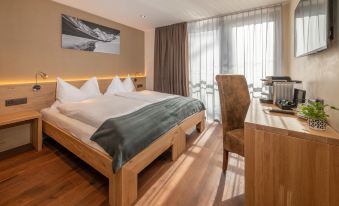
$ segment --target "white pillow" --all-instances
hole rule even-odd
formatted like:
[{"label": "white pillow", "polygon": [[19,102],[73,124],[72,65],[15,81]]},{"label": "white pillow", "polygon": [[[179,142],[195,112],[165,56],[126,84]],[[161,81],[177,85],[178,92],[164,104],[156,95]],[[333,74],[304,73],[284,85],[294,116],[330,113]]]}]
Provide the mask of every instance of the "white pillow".
[{"label": "white pillow", "polygon": [[62,104],[59,100],[58,100],[56,100],[51,106],[50,108],[53,109],[58,109],[56,108]]},{"label": "white pillow", "polygon": [[111,83],[107,89],[105,93],[105,95],[110,94],[114,94],[118,92],[126,92],[126,91],[123,84],[120,79],[119,77],[114,77]]},{"label": "white pillow", "polygon": [[86,93],[86,94],[88,98],[92,98],[96,97],[101,96],[101,93],[99,87],[98,82],[96,77],[92,77],[92,78],[85,82],[80,89],[82,92]]},{"label": "white pillow", "polygon": [[128,76],[123,82],[124,87],[127,92],[132,92],[136,91],[136,89],[132,80],[129,75]]},{"label": "white pillow", "polygon": [[76,102],[82,101],[91,98],[101,95],[97,81],[95,77],[85,82],[83,86],[80,89],[66,82],[60,78],[58,76],[57,80],[57,84],[56,99],[60,101],[61,103]]}]

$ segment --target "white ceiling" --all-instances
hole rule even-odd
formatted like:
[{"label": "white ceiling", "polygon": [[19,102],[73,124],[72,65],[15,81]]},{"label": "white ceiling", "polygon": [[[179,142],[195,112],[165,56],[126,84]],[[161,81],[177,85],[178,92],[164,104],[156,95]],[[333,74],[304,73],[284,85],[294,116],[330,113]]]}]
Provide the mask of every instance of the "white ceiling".
[{"label": "white ceiling", "polygon": [[[249,9],[279,3],[280,3],[284,0],[52,0],[54,1],[63,4],[103,17],[129,26],[143,30],[147,30],[158,27],[186,21],[190,21],[210,17]],[[147,18],[140,18],[140,15],[145,15]]]}]

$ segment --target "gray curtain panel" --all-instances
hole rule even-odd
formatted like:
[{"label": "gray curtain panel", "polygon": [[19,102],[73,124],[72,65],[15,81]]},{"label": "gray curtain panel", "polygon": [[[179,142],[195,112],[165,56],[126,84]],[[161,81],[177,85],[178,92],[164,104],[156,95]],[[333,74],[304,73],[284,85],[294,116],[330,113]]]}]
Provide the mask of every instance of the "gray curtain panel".
[{"label": "gray curtain panel", "polygon": [[154,87],[155,91],[163,92],[167,93],[180,95],[184,96],[188,96],[188,66],[187,27],[187,23],[182,23],[158,28],[156,28],[155,33],[155,44],[154,67]]}]

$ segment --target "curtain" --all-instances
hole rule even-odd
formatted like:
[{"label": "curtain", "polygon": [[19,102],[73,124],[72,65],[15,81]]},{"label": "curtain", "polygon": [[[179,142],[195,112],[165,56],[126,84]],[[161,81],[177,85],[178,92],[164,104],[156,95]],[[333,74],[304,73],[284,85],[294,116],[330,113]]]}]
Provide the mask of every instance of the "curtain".
[{"label": "curtain", "polygon": [[155,46],[154,69],[154,87],[155,91],[163,92],[167,93],[180,95],[184,96],[188,96],[188,64],[187,66],[188,59],[187,36],[187,23],[181,23],[164,27],[156,28],[155,33]]},{"label": "curtain", "polygon": [[262,90],[262,84],[261,79],[267,76],[277,75],[281,75],[282,46],[281,5],[258,9],[194,22],[188,23],[189,74],[189,89],[190,95],[203,101],[207,109],[207,119],[220,120],[220,104],[217,84],[215,78],[216,74],[242,74],[246,77],[250,91],[253,96],[260,94]]}]

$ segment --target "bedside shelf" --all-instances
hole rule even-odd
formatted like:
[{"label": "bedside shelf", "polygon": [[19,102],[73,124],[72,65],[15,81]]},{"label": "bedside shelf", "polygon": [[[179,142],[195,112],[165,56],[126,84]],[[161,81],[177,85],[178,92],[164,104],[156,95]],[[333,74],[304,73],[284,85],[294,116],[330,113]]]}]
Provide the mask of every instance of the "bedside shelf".
[{"label": "bedside shelf", "polygon": [[37,151],[41,151],[42,147],[42,126],[41,115],[39,112],[35,111],[22,111],[24,112],[20,112],[11,114],[0,115],[0,127],[5,127],[3,126],[9,127],[13,124],[18,124],[26,122],[30,122],[31,124],[31,134],[32,132],[31,138],[31,142]]}]

